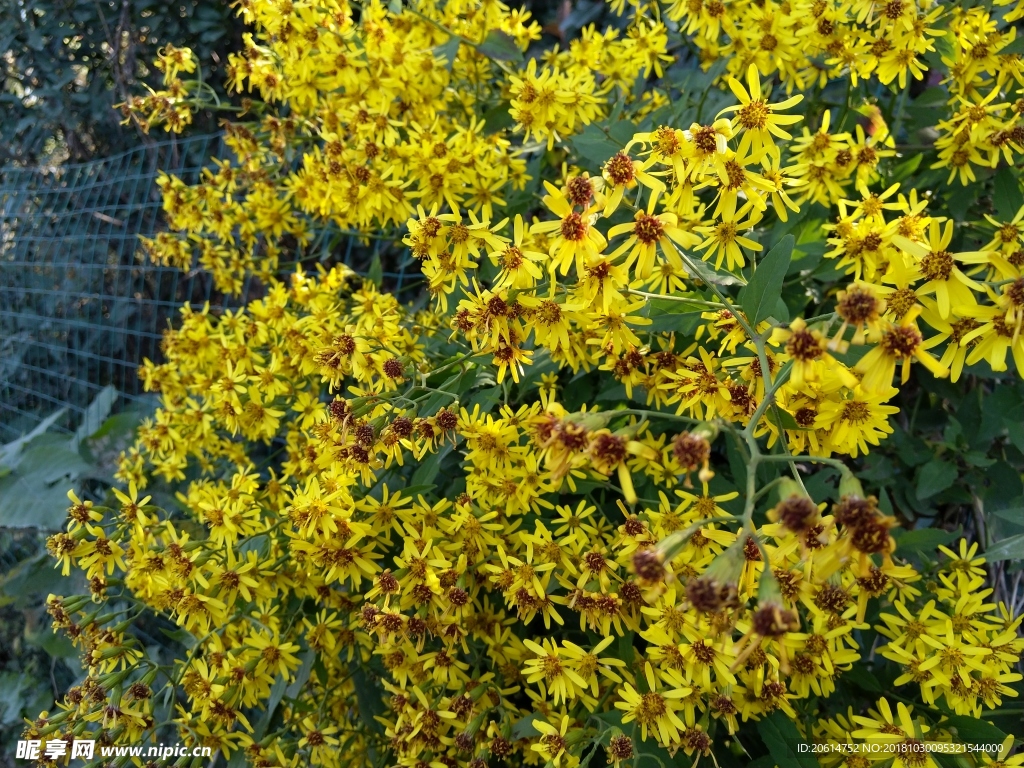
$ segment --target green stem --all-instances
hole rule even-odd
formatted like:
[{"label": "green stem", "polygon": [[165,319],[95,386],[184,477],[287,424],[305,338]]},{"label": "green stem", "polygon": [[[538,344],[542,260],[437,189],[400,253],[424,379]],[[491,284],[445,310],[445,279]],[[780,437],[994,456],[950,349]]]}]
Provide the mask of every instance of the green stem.
[{"label": "green stem", "polygon": [[789,361],[783,366],[775,380],[771,381],[767,360],[767,356],[764,350],[763,342],[755,341],[758,348],[758,353],[763,377],[765,381],[765,394],[744,430],[744,435],[752,436],[754,430],[769,406],[773,404],[775,395],[778,390],[789,378],[793,362]]},{"label": "green stem", "polygon": [[[756,334],[744,315],[731,303],[718,286],[711,282],[705,282],[723,305],[733,316],[744,331],[751,339],[755,339]],[[672,244],[673,248],[687,267],[692,275],[699,275],[699,271],[691,257]]]},{"label": "green stem", "polygon": [[676,296],[657,293],[653,293],[632,289],[625,289],[625,293],[639,296],[650,299],[659,299],[676,302],[693,304],[712,309],[726,309],[725,305],[718,302],[714,302],[682,296]]},{"label": "green stem", "polygon": [[844,471],[848,471],[847,466],[841,460],[823,457],[807,455],[769,454],[771,455],[761,455],[760,460],[765,462],[816,463],[828,465]]},{"label": "green stem", "polygon": [[621,415],[630,415],[645,416],[651,418],[659,418],[693,424],[699,424],[704,423],[701,420],[670,413],[658,411],[639,409],[621,409],[607,412],[614,416]]}]

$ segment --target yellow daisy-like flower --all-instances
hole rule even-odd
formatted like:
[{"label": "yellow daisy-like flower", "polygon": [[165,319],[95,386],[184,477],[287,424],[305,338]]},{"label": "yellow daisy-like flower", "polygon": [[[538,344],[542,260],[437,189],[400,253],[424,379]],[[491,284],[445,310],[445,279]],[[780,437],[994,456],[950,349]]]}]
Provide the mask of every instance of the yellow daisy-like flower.
[{"label": "yellow daisy-like flower", "polygon": [[615,703],[615,707],[623,711],[623,723],[635,721],[640,725],[642,736],[645,740],[649,733],[653,733],[662,746],[678,742],[680,732],[686,729],[685,723],[678,717],[679,701],[690,695],[691,687],[678,687],[661,693],[658,688],[658,682],[651,664],[648,661],[645,665],[645,679],[648,689],[646,693],[640,693],[630,682],[625,683],[619,694],[621,700]]},{"label": "yellow daisy-like flower", "polygon": [[735,112],[733,119],[733,128],[742,132],[739,154],[744,154],[749,147],[754,153],[764,149],[777,158],[781,154],[772,137],[788,140],[793,139],[791,135],[780,126],[795,124],[803,118],[799,115],[783,115],[777,113],[790,108],[803,101],[803,96],[799,94],[775,104],[768,104],[767,95],[763,96],[757,66],[751,63],[747,71],[747,90],[736,78],[729,78],[728,84],[733,93],[742,104],[726,108],[722,113]]},{"label": "yellow daisy-like flower", "polygon": [[911,362],[915,360],[921,363],[936,377],[943,378],[949,376],[949,370],[929,353],[923,343],[924,339],[917,325],[916,320],[921,311],[921,306],[915,306],[902,317],[898,324],[890,326],[883,334],[877,345],[862,358],[855,367],[856,371],[862,375],[862,385],[868,391],[875,392],[890,388],[897,366],[901,366],[901,381],[904,385],[909,379]]},{"label": "yellow daisy-like flower", "polygon": [[897,711],[895,716],[887,700],[883,698],[878,701],[878,711],[871,710],[868,717],[855,715],[853,721],[862,727],[852,733],[853,737],[865,740],[868,744],[891,745],[900,745],[887,754],[894,755],[893,766],[900,768],[935,768],[936,764],[923,743],[924,736],[929,732],[929,727],[916,718],[912,717],[912,709],[902,702],[897,703]]}]

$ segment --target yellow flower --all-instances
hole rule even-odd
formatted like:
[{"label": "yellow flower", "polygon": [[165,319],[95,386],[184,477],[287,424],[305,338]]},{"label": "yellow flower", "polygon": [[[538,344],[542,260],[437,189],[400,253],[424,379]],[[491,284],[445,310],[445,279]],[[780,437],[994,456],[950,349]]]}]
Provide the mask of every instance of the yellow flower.
[{"label": "yellow flower", "polygon": [[760,219],[760,213],[754,207],[753,202],[748,202],[738,210],[730,214],[723,214],[721,220],[716,223],[706,226],[697,227],[695,231],[706,237],[696,248],[707,252],[701,256],[705,260],[714,259],[715,269],[720,268],[724,260],[729,271],[734,271],[744,266],[746,262],[740,247],[755,251],[761,251],[764,247],[739,233],[752,228]]},{"label": "yellow flower", "polygon": [[984,256],[984,252],[973,252],[961,254],[952,254],[947,250],[953,235],[953,221],[946,222],[945,228],[941,229],[939,223],[933,221],[930,228],[928,245],[919,244],[899,235],[893,235],[892,243],[919,260],[917,267],[927,283],[916,289],[919,294],[934,294],[939,315],[944,319],[950,317],[951,307],[969,307],[977,303],[973,291],[982,291],[982,286],[969,278],[957,267],[956,261],[960,260],[977,263],[977,259]]},{"label": "yellow flower", "polygon": [[645,663],[645,681],[647,685],[647,692],[639,693],[630,682],[626,682],[619,693],[620,701],[615,702],[615,707],[623,711],[623,723],[635,721],[640,725],[642,737],[646,739],[650,731],[661,745],[668,745],[678,743],[680,734],[686,727],[678,715],[679,701],[689,695],[691,687],[676,687],[661,693],[651,664]]},{"label": "yellow flower", "polygon": [[660,244],[667,259],[678,268],[682,269],[682,263],[672,242],[689,249],[700,242],[700,238],[679,228],[677,217],[671,213],[653,214],[653,197],[647,212],[637,211],[632,224],[623,224],[611,227],[607,235],[612,238],[629,231],[630,237],[609,257],[613,259],[628,251],[624,265],[628,268],[635,263],[634,274],[638,279],[646,279],[652,274],[655,265],[658,245]]},{"label": "yellow flower", "polygon": [[911,361],[916,360],[924,365],[936,377],[945,377],[949,375],[949,369],[944,366],[928,352],[923,344],[923,338],[916,324],[916,320],[921,311],[921,307],[914,307],[902,317],[897,325],[891,326],[883,332],[878,344],[865,355],[855,366],[855,370],[862,375],[862,385],[868,392],[878,392],[888,389],[892,383],[892,379],[898,365],[902,366],[901,381],[904,385],[909,379]]},{"label": "yellow flower", "polygon": [[763,148],[778,159],[779,150],[774,141],[775,137],[788,141],[793,137],[780,127],[797,123],[803,118],[799,115],[783,115],[778,113],[794,106],[803,100],[803,96],[799,94],[775,104],[768,104],[767,95],[763,98],[757,65],[751,64],[747,70],[747,89],[735,78],[729,77],[728,84],[733,93],[742,104],[726,108],[722,113],[735,112],[733,123],[734,130],[743,131],[738,153],[743,156],[749,148],[755,154]]},{"label": "yellow flower", "polygon": [[878,445],[880,440],[894,431],[888,422],[888,416],[899,411],[897,407],[883,404],[897,393],[893,388],[872,392],[857,386],[848,397],[828,398],[820,404],[813,426],[828,430],[827,446],[830,450],[853,456],[869,453],[869,445]]},{"label": "yellow flower", "polygon": [[563,756],[567,757],[567,764],[570,768],[580,762],[577,757],[567,754],[568,744],[566,735],[570,720],[568,715],[562,715],[560,727],[556,727],[545,721],[537,719],[533,720],[533,726],[541,735],[537,743],[531,745],[531,750],[538,752],[551,764],[558,767]]}]

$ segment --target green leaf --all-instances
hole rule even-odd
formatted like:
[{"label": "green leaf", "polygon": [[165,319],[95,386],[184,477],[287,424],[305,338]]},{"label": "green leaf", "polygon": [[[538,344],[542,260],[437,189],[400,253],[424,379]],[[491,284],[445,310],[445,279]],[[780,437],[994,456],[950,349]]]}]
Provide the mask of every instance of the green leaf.
[{"label": "green leaf", "polygon": [[692,331],[699,322],[700,314],[709,310],[708,306],[695,302],[681,301],[662,299],[653,299],[647,301],[640,314],[653,322],[639,327],[648,332],[676,331],[681,333]]},{"label": "green leaf", "polygon": [[781,408],[769,408],[765,413],[766,418],[772,423],[779,427],[787,430],[800,431],[806,431],[810,428],[801,427],[796,421],[793,415]]},{"label": "green leaf", "polygon": [[60,659],[77,657],[78,652],[70,639],[62,633],[57,634],[48,627],[39,632],[25,635],[25,640],[29,644],[40,648],[52,657]]},{"label": "green leaf", "polygon": [[726,285],[746,285],[742,278],[729,274],[724,274],[716,270],[708,263],[704,261],[698,256],[684,254],[683,258],[687,271],[692,273],[692,276],[697,278],[707,284]]},{"label": "green leaf", "polygon": [[955,729],[957,738],[961,743],[972,744],[999,744],[1005,739],[1007,734],[1003,733],[1000,729],[988,722],[969,716],[954,715],[948,717],[939,725],[948,729]]},{"label": "green leaf", "polygon": [[10,468],[15,466],[17,456],[21,453],[22,449],[38,437],[43,434],[59,419],[66,414],[66,409],[61,409],[45,419],[29,433],[9,443],[0,446],[0,465]]},{"label": "green leaf", "polygon": [[853,673],[847,676],[849,680],[863,690],[872,693],[884,693],[884,689],[881,683],[875,675],[868,669],[859,663],[854,665]]},{"label": "green leaf", "polygon": [[575,152],[581,159],[590,161],[593,167],[601,165],[616,153],[620,149],[608,136],[595,125],[591,124],[587,126],[578,134],[571,139],[571,143]]},{"label": "green leaf", "polygon": [[783,282],[791,260],[795,241],[793,235],[786,235],[757,265],[748,284],[740,293],[741,306],[750,323],[756,324],[768,318],[774,312],[781,293]]},{"label": "green leaf", "polygon": [[902,531],[894,528],[893,535],[897,544],[897,552],[901,555],[912,552],[933,553],[939,545],[945,545],[958,538],[962,535],[962,531],[959,527],[956,531],[948,531],[937,528],[924,528],[916,530]]},{"label": "green leaf", "polygon": [[780,296],[776,301],[774,310],[770,314],[770,316],[781,322],[788,322],[790,319],[790,311],[784,299]]},{"label": "green leaf", "polygon": [[1012,507],[1003,509],[986,509],[986,513],[1002,518],[1010,522],[1024,525],[1024,507]]},{"label": "green leaf", "polygon": [[511,735],[513,740],[532,738],[540,735],[540,731],[534,726],[534,720],[540,720],[546,723],[546,718],[541,713],[532,713],[520,719],[512,726]]},{"label": "green leaf", "polygon": [[100,430],[118,396],[118,390],[112,386],[107,386],[98,393],[87,408],[82,421],[72,441],[72,450],[77,450],[82,441],[88,438]]},{"label": "green leaf", "polygon": [[1016,174],[1009,166],[1003,165],[994,176],[994,193],[993,198],[999,219],[1004,222],[1010,222],[1024,204],[1024,194],[1021,190]]},{"label": "green leaf", "polygon": [[900,164],[894,169],[891,182],[899,182],[911,176],[916,172],[920,165],[924,155],[920,152],[915,154],[909,159]]},{"label": "green leaf", "polygon": [[430,485],[437,476],[440,470],[441,463],[444,458],[451,450],[451,445],[445,445],[436,452],[431,454],[422,462],[421,462],[411,478],[410,485],[415,486],[421,486]]},{"label": "green leaf", "polygon": [[285,695],[290,698],[297,697],[308,680],[317,656],[316,650],[308,649],[299,655],[302,662],[300,667],[296,672],[295,680],[286,688]]},{"label": "green leaf", "polygon": [[434,50],[435,55],[445,60],[448,71],[451,71],[453,65],[456,58],[462,41],[458,36],[452,35],[448,41],[436,47]]},{"label": "green leaf", "polygon": [[373,258],[369,267],[367,274],[367,278],[375,285],[380,287],[383,279],[383,269],[381,259],[379,254],[374,254]]},{"label": "green leaf", "polygon": [[998,51],[999,55],[1024,54],[1024,37],[1019,36],[1008,45],[1002,48]]},{"label": "green leaf", "polygon": [[509,101],[505,100],[485,112],[483,116],[484,122],[484,131],[489,134],[494,133],[507,128],[510,128],[515,124],[510,112],[511,105]]},{"label": "green leaf", "polygon": [[256,740],[260,739],[265,735],[273,717],[274,712],[282,699],[288,684],[288,681],[286,677],[278,675],[271,689],[269,698],[260,718],[255,727],[255,731],[253,735]]},{"label": "green leaf", "polygon": [[1024,559],[1024,533],[1004,539],[990,547],[983,553],[985,558],[988,562],[992,562],[1004,560],[1019,560]]},{"label": "green leaf", "polygon": [[776,711],[758,722],[758,731],[764,743],[777,765],[789,768],[818,768],[817,758],[809,754],[800,754],[796,752],[796,746],[803,741],[794,723],[782,711]]},{"label": "green leaf", "polygon": [[179,643],[185,647],[191,649],[198,643],[196,637],[186,630],[181,628],[170,630],[164,628],[160,628],[161,633],[167,637]]},{"label": "green leaf", "polygon": [[0,578],[0,605],[9,602],[20,608],[40,605],[47,593],[62,594],[72,594],[76,589],[74,576],[63,576],[48,553],[43,551],[20,562]]},{"label": "green leaf", "polygon": [[957,475],[956,465],[940,459],[932,459],[917,471],[916,493],[917,499],[922,500],[929,498],[949,488],[955,482]]},{"label": "green leaf", "polygon": [[111,416],[105,420],[100,428],[89,437],[94,440],[105,437],[118,444],[122,441],[131,437],[144,417],[144,413],[137,411],[127,411]]},{"label": "green leaf", "polygon": [[68,504],[67,492],[78,478],[92,470],[76,451],[69,450],[67,442],[34,445],[22,453],[16,469],[0,479],[0,526],[13,527],[28,527],[46,530],[58,530],[66,520]]},{"label": "green leaf", "polygon": [[476,46],[477,51],[493,60],[521,62],[524,60],[522,52],[512,37],[501,30],[491,30],[482,42]]},{"label": "green leaf", "polygon": [[352,662],[349,666],[353,683],[356,691],[358,707],[364,726],[379,735],[383,733],[383,729],[376,717],[384,714],[384,707],[382,691],[371,679],[368,673],[360,663]]}]

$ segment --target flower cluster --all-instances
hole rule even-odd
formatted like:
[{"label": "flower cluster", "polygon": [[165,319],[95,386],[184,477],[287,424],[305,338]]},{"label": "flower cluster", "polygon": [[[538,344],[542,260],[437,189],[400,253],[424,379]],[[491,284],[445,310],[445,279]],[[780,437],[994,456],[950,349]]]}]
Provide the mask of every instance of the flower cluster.
[{"label": "flower cluster", "polygon": [[940,583],[934,590],[934,598],[909,605],[902,599],[892,604],[898,614],[881,613],[884,625],[876,629],[891,640],[882,654],[903,667],[904,673],[896,683],[913,682],[919,684],[924,702],[933,704],[940,695],[949,709],[959,714],[981,715],[983,707],[995,708],[1001,705],[1003,695],[1014,693],[1005,684],[1021,679],[1008,662],[1013,662],[1024,648],[1024,642],[1016,634],[1022,618],[1009,616],[1002,607],[985,601],[993,591],[984,588],[984,558],[977,556],[977,545],[961,541],[958,553],[943,546],[939,549],[950,559],[938,576]]},{"label": "flower cluster", "polygon": [[[964,542],[940,568],[897,549],[898,509],[865,490],[850,468],[893,431],[894,397],[912,376],[961,378],[974,365],[1024,373],[1024,213],[988,208],[985,229],[958,225],[946,198],[923,183],[901,153],[907,82],[942,61],[949,71],[931,150],[942,168],[961,168],[946,146],[997,146],[978,166],[1012,160],[1016,139],[1001,100],[1019,82],[1010,14],[917,1],[611,3],[622,25],[586,28],[566,46],[544,51],[540,24],[496,1],[433,3],[245,0],[235,5],[253,30],[229,63],[229,82],[249,123],[227,122],[225,140],[235,159],[214,164],[196,185],[162,177],[164,209],[172,230],[142,243],[150,259],[189,270],[197,263],[229,294],[255,277],[261,294],[237,312],[187,306],[140,377],[161,403],[119,465],[122,489],[106,500],[72,498],[67,529],[48,540],[59,566],[85,574],[90,595],[49,599],[52,620],[81,649],[86,680],[29,727],[31,739],[93,735],[102,743],[140,742],[166,733],[258,766],[583,766],[601,750],[612,764],[732,759],[769,729],[824,743],[961,739],[962,717],[982,717],[1016,692],[1020,618],[987,591],[982,558]],[[168,90],[128,101],[126,111],[143,124],[181,129],[192,109],[211,107],[189,52],[167,46],[160,59]],[[402,298],[338,262],[345,237],[352,249],[409,261],[422,277],[422,292]],[[920,702],[836,713],[829,698],[888,661],[892,687]],[[704,69],[708,89],[694,100],[672,77]],[[835,81],[848,86],[841,106],[818,97]],[[177,645],[159,651],[150,639],[163,633]]]}]

